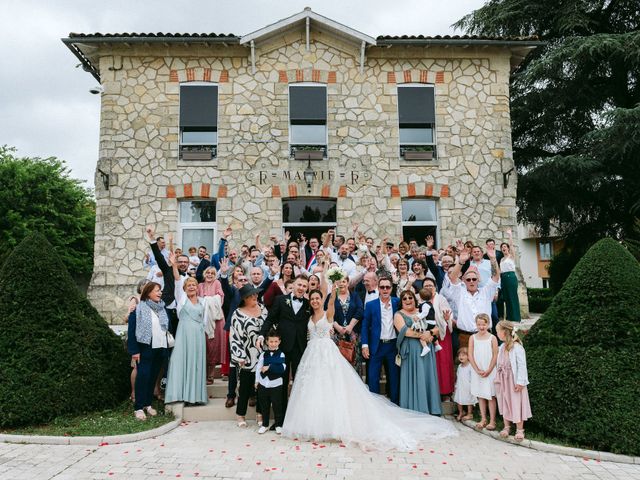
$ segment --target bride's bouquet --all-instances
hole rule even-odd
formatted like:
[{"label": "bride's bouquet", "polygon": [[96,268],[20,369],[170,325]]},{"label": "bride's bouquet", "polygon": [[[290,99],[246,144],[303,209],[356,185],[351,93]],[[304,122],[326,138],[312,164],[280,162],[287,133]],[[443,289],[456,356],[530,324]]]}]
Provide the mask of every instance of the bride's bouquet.
[{"label": "bride's bouquet", "polygon": [[339,267],[334,267],[328,270],[326,275],[327,279],[333,283],[334,283],[345,278],[346,277],[346,273]]}]

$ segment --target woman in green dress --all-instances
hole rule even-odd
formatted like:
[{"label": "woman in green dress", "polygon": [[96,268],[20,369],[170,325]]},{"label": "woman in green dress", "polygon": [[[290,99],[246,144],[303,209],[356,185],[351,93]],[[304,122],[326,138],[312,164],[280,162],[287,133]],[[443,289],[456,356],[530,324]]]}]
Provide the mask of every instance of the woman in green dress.
[{"label": "woman in green dress", "polygon": [[206,342],[205,338],[206,312],[203,299],[198,298],[197,293],[198,282],[194,277],[181,277],[178,272],[176,262],[170,257],[174,270],[174,277],[176,278],[175,297],[179,322],[176,334],[175,345],[170,358],[165,395],[165,403],[178,402],[183,402],[191,404],[206,404],[208,400],[206,385]]},{"label": "woman in green dress", "polygon": [[[507,229],[508,243],[502,243],[500,247],[503,257],[500,261],[500,283],[501,283],[498,301],[498,314],[500,318],[515,322],[521,322],[519,298],[518,297],[518,281],[515,271],[516,267],[515,262],[515,254],[512,235],[512,231]],[[506,306],[506,314],[505,311],[505,304]]]},{"label": "woman in green dress", "polygon": [[[433,333],[416,331],[411,328],[418,312],[416,295],[410,290],[405,290],[400,294],[401,308],[394,316],[394,325],[398,333],[397,342],[398,351],[401,359],[400,372],[400,407],[433,415],[442,415],[441,404],[436,364],[436,356],[433,341],[438,329],[435,329]],[[421,356],[423,348],[421,341],[428,344],[430,351],[426,356]]]}]

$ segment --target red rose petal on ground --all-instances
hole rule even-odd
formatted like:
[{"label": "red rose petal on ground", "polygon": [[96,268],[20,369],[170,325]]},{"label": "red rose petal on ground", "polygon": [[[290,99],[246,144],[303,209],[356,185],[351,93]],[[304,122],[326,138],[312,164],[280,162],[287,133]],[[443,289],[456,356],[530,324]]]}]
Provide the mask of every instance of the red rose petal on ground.
[{"label": "red rose petal on ground", "polygon": [[436,452],[434,450],[430,450],[430,454],[431,452],[432,454]]},{"label": "red rose petal on ground", "polygon": [[159,445],[161,446],[159,447],[164,447],[165,446],[164,443]]},{"label": "red rose petal on ground", "polygon": [[346,445],[342,444],[340,444],[339,447],[342,448],[346,448]]},{"label": "red rose petal on ground", "polygon": [[286,453],[283,451],[278,452],[281,454],[282,454]]},{"label": "red rose petal on ground", "polygon": [[128,451],[124,451],[123,454],[127,454],[130,452]]},{"label": "red rose petal on ground", "polygon": [[110,476],[114,475],[114,473],[112,472],[108,472],[109,477]]},{"label": "red rose petal on ground", "polygon": [[273,439],[272,438],[271,442],[275,442],[277,440]]},{"label": "red rose petal on ground", "polygon": [[315,465],[318,467],[322,467],[322,465],[323,464],[319,463]]},{"label": "red rose petal on ground", "polygon": [[261,465],[261,463],[262,462],[258,461],[257,460],[256,465]]},{"label": "red rose petal on ground", "polygon": [[177,478],[181,477],[181,474],[176,474],[176,477],[179,477]]},{"label": "red rose petal on ground", "polygon": [[447,462],[445,461],[443,461],[442,464],[447,464]]},{"label": "red rose petal on ground", "polygon": [[237,458],[238,461],[242,461],[242,458],[240,457]]},{"label": "red rose petal on ground", "polygon": [[424,448],[419,448],[419,451],[424,451]]},{"label": "red rose petal on ground", "polygon": [[423,474],[424,476],[428,476],[430,474],[428,472],[424,472]]},{"label": "red rose petal on ground", "polygon": [[226,450],[222,450],[221,453],[225,454],[226,452]]},{"label": "red rose petal on ground", "polygon": [[209,449],[209,451],[210,453],[214,451],[213,449]]},{"label": "red rose petal on ground", "polygon": [[273,471],[277,470],[277,467],[272,467],[271,470]]},{"label": "red rose petal on ground", "polygon": [[415,469],[417,468],[417,465],[414,464],[413,466],[412,464],[412,468]]},{"label": "red rose petal on ground", "polygon": [[137,449],[136,452],[141,452],[142,450],[141,449]]},{"label": "red rose petal on ground", "polygon": [[413,455],[415,453],[413,452],[409,452],[410,455]]},{"label": "red rose petal on ground", "polygon": [[252,445],[250,444],[245,444],[246,447],[250,447]]},{"label": "red rose petal on ground", "polygon": [[584,462],[585,461],[589,461],[589,458],[585,457],[583,457]]},{"label": "red rose petal on ground", "polygon": [[199,472],[194,472],[194,476],[199,476]]},{"label": "red rose petal on ground", "polygon": [[161,470],[160,469],[159,474],[163,474],[164,472],[165,471]]}]

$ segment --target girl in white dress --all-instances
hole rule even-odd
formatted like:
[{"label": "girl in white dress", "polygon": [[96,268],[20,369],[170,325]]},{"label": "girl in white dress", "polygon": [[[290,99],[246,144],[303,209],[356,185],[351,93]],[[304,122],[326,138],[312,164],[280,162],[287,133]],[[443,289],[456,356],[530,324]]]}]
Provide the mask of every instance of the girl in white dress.
[{"label": "girl in white dress", "polygon": [[408,451],[416,448],[421,440],[434,439],[457,435],[456,429],[449,421],[432,416],[399,408],[383,396],[371,393],[356,372],[340,353],[330,336],[334,312],[335,289],[331,291],[327,313],[323,311],[323,293],[314,289],[309,297],[313,313],[308,325],[309,341],[298,368],[289,401],[283,426],[283,435],[292,438],[320,441],[337,440],[347,444],[355,444],[364,449],[388,450],[393,449]]},{"label": "girl in white dress", "polygon": [[[471,378],[474,372],[472,367],[469,361],[468,350],[465,346],[458,349],[457,358],[460,363],[457,369],[455,389],[453,400],[458,406],[458,414],[456,418],[458,421],[471,420],[473,417],[473,406],[478,403],[477,399],[471,392]],[[465,406],[467,412],[464,414]]]},{"label": "girl in white dress", "polygon": [[[497,338],[489,332],[491,320],[487,314],[477,314],[476,319],[476,325],[478,332],[470,337],[469,344],[469,360],[473,369],[473,373],[471,377],[471,394],[478,397],[481,417],[481,421],[475,425],[479,429],[495,430],[496,409],[495,388],[494,381],[496,374],[495,368],[497,360],[498,350]],[[490,419],[488,425],[486,417],[488,403]]]}]

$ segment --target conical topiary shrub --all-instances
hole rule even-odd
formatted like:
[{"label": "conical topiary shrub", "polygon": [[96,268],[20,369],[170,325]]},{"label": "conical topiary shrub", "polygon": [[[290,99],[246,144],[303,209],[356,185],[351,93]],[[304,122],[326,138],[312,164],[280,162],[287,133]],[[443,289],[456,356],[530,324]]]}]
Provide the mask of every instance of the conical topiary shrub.
[{"label": "conical topiary shrub", "polygon": [[525,341],[528,363],[530,384],[529,388],[535,428],[547,434],[596,449],[640,455],[640,431],[636,406],[640,393],[640,265],[630,253],[612,239],[603,239],[594,245],[578,263],[547,311],[528,333]]},{"label": "conical topiary shrub", "polygon": [[86,412],[113,406],[126,398],[129,387],[129,361],[122,342],[113,332],[77,288],[52,246],[41,234],[34,234],[24,239],[5,260],[0,271],[0,427],[8,427],[46,422],[59,415]]}]

